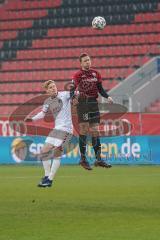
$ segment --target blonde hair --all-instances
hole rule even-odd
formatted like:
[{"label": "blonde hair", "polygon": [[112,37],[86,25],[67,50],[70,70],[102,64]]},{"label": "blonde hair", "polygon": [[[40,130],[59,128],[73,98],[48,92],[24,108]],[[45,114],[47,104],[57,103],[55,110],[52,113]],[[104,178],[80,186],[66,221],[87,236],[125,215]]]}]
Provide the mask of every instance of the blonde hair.
[{"label": "blonde hair", "polygon": [[44,89],[48,89],[48,86],[52,83],[56,84],[55,83],[54,80],[48,80],[44,82],[43,87]]}]

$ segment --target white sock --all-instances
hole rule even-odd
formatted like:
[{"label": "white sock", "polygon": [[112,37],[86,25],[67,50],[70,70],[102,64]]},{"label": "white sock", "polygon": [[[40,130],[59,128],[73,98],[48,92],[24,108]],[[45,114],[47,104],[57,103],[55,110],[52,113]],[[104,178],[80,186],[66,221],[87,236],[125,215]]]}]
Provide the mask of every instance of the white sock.
[{"label": "white sock", "polygon": [[42,161],[43,163],[44,170],[45,172],[45,176],[49,176],[51,169],[51,160],[47,160],[45,161],[46,160]]},{"label": "white sock", "polygon": [[57,171],[60,166],[60,158],[55,158],[53,161],[51,168],[50,174],[49,175],[49,179],[52,180],[53,180],[54,177]]}]

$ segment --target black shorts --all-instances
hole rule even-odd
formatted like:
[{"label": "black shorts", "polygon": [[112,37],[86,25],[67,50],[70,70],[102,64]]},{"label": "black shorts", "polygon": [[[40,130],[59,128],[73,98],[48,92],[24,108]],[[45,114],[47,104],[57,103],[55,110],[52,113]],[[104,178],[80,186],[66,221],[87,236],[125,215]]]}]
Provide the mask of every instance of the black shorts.
[{"label": "black shorts", "polygon": [[100,123],[100,115],[98,103],[96,99],[97,98],[90,97],[92,98],[79,98],[79,102],[77,106],[77,111],[79,123],[87,122],[92,123]]}]

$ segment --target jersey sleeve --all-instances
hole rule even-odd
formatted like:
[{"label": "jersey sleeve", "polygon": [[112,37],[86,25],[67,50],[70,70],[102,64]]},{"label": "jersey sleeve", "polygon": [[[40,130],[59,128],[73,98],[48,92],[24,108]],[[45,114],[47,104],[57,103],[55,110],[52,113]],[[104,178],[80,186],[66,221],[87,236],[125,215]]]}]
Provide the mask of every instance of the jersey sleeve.
[{"label": "jersey sleeve", "polygon": [[102,78],[100,73],[98,71],[97,73],[97,77],[98,83],[102,83]]},{"label": "jersey sleeve", "polygon": [[42,110],[45,114],[46,113],[49,111],[50,103],[50,98],[47,98],[44,102],[43,107],[42,105]]},{"label": "jersey sleeve", "polygon": [[48,112],[49,108],[49,104],[45,103],[44,102],[42,109],[43,112],[46,113]]},{"label": "jersey sleeve", "polygon": [[70,99],[70,92],[69,91],[65,91],[65,95],[66,99]]},{"label": "jersey sleeve", "polygon": [[45,114],[46,113],[42,111],[36,114],[36,115],[32,117],[33,122],[34,121],[44,118]]},{"label": "jersey sleeve", "polygon": [[72,83],[74,84],[75,90],[78,86],[79,82],[79,74],[77,73],[75,73],[72,78]]}]

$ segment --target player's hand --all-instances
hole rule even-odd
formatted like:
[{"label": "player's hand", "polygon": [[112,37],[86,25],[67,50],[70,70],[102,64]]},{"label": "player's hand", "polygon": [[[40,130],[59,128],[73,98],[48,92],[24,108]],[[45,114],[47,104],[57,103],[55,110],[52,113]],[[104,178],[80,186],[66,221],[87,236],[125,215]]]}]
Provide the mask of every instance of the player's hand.
[{"label": "player's hand", "polygon": [[107,100],[109,104],[112,104],[113,103],[113,99],[110,97],[108,97]]},{"label": "player's hand", "polygon": [[78,103],[78,97],[74,97],[72,100],[73,107],[74,105],[75,107]]},{"label": "player's hand", "polygon": [[23,120],[26,122],[32,122],[33,120],[31,119],[33,118],[27,117]]}]

